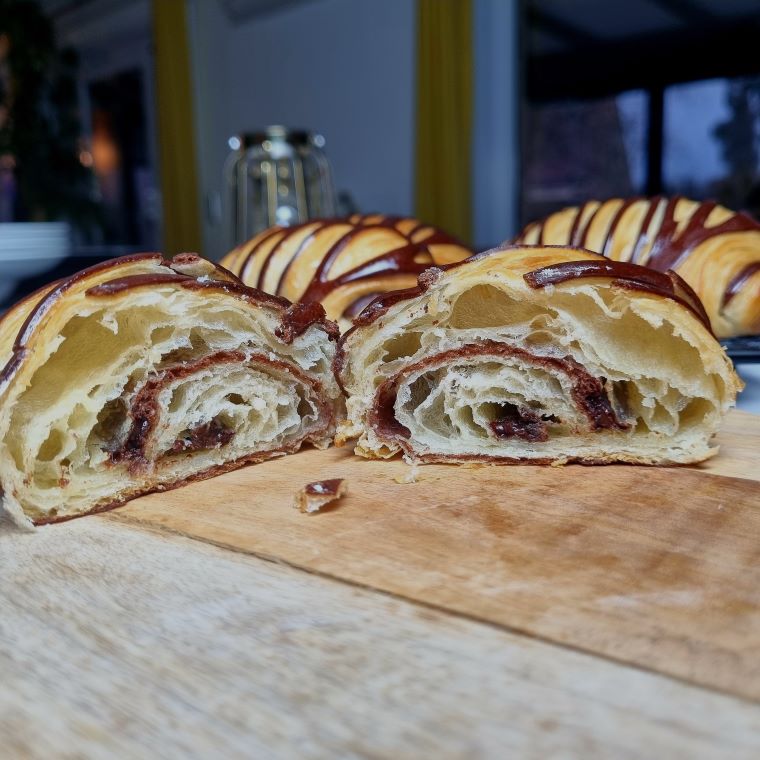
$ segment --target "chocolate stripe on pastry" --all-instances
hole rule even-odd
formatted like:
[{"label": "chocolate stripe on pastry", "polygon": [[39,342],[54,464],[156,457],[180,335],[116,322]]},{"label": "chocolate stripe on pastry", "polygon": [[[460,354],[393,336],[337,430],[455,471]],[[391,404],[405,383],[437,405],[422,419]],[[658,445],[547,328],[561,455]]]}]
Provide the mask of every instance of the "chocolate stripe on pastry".
[{"label": "chocolate stripe on pastry", "polygon": [[431,265],[443,265],[464,259],[473,253],[454,238],[435,228],[413,219],[379,215],[355,215],[348,218],[310,221],[290,228],[276,227],[270,228],[228,254],[221,262],[249,285],[302,303],[321,302],[329,317],[339,322],[342,329],[346,329],[353,318],[368,301],[369,297],[414,285],[418,275]]},{"label": "chocolate stripe on pastry", "polygon": [[710,323],[703,306],[692,289],[672,270],[664,274],[637,265],[607,260],[582,261],[566,262],[541,268],[525,274],[524,279],[533,288],[541,288],[576,279],[599,277],[612,278],[612,285],[638,290],[673,299],[688,307],[710,330]]},{"label": "chocolate stripe on pastry", "polygon": [[168,262],[156,253],[118,259],[86,270],[18,305],[0,325],[0,352],[5,362],[0,389],[0,483],[4,508],[21,520],[28,518],[39,525],[109,508],[141,494],[175,487],[189,481],[297,450],[304,441],[326,446],[331,440],[335,416],[342,402],[332,371],[337,329],[318,304],[292,306],[285,300],[244,286],[234,275],[192,254],[183,254]]},{"label": "chocolate stripe on pastry", "polygon": [[[640,264],[662,273],[675,270],[694,291],[704,306],[716,336],[727,337],[760,332],[760,285],[750,277],[760,265],[760,223],[744,213],[735,213],[712,201],[696,202],[678,196],[667,198],[659,196],[654,198],[611,199],[602,203],[594,201],[558,212],[527,226],[513,242],[519,245],[528,244],[581,246],[616,260]],[[734,296],[745,290],[750,295],[734,302]]]},{"label": "chocolate stripe on pastry", "polygon": [[[739,293],[747,286],[750,281],[760,270],[760,261],[748,265],[738,272],[734,278],[729,283],[725,291],[723,299],[723,306],[725,306]],[[760,284],[757,288],[760,292]]]},{"label": "chocolate stripe on pastry", "polygon": [[421,462],[632,462],[649,464],[697,462],[715,453],[709,442],[725,411],[732,405],[741,382],[707,326],[697,299],[677,276],[613,262],[584,250],[556,247],[497,249],[444,269],[432,269],[422,275],[417,288],[382,296],[366,308],[340,342],[334,365],[347,395],[347,421],[339,431],[339,442],[358,437],[357,454],[382,458],[400,452]]}]

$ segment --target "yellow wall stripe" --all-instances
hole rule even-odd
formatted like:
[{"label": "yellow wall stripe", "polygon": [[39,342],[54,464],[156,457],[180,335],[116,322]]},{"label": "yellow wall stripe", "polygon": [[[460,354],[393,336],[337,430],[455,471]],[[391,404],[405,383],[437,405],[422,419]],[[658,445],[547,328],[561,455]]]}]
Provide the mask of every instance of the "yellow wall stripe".
[{"label": "yellow wall stripe", "polygon": [[200,206],[196,165],[196,149],[192,99],[191,64],[185,0],[152,0],[152,6],[158,127],[159,162],[163,215],[163,245],[165,254],[200,250],[202,240],[199,213]]},{"label": "yellow wall stripe", "polygon": [[468,243],[472,241],[471,175],[471,135],[473,115],[473,79],[472,0],[418,0],[416,167],[415,205],[418,217],[442,228]]}]

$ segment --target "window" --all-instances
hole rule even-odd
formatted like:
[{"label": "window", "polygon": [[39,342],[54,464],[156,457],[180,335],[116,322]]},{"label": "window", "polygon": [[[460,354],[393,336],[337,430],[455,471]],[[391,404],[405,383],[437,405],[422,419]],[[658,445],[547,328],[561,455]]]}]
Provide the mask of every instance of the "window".
[{"label": "window", "polygon": [[663,183],[667,193],[679,193],[700,199],[713,198],[732,208],[744,208],[760,216],[759,140],[760,136],[760,77],[731,79],[716,79],[671,86],[665,90],[664,109]]},{"label": "window", "polygon": [[645,191],[646,169],[646,127],[648,115],[648,99],[644,91],[632,91],[612,97],[583,101],[570,101],[532,105],[527,108],[524,132],[526,136],[523,157],[523,199],[522,219],[526,221],[538,218],[565,206],[581,203],[590,198],[603,198],[641,194]]},{"label": "window", "polygon": [[561,0],[525,0],[524,100],[522,110],[521,220],[524,224],[564,207],[588,200],[630,195],[682,194],[699,199],[714,198],[730,208],[747,210],[760,217],[760,61],[754,52],[760,28],[760,3],[743,0],[716,3],[703,0],[628,0],[624,3],[593,0],[572,3]]}]

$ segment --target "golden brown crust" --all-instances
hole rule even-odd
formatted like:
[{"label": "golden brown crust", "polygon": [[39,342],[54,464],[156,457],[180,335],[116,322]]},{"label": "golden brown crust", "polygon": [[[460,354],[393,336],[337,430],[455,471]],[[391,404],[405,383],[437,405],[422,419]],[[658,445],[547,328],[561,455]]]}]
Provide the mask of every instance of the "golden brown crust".
[{"label": "golden brown crust", "polygon": [[[333,322],[327,319],[323,310],[316,304],[305,316],[301,311],[297,311],[297,320],[294,325],[292,304],[287,299],[244,285],[233,273],[194,254],[183,253],[167,261],[160,253],[139,253],[102,262],[38,290],[12,307],[0,323],[0,357],[7,353],[7,358],[0,372],[0,395],[24,359],[28,342],[51,309],[74,287],[84,290],[88,297],[101,297],[116,296],[128,290],[166,284],[175,284],[188,289],[222,292],[254,305],[261,305],[277,311],[282,318],[281,335],[284,342],[290,342],[313,324],[321,326],[331,339],[337,339],[338,332]],[[130,272],[132,265],[157,265],[167,271]],[[13,318],[18,313],[25,317],[18,331],[11,335]],[[204,274],[197,276],[184,273],[192,266],[203,266]]]},{"label": "golden brown crust", "polygon": [[162,483],[146,489],[138,489],[116,500],[110,500],[83,513],[44,518],[38,518],[31,520],[35,526],[65,522],[78,517],[110,511],[119,507],[134,499],[151,494],[173,490],[193,482],[209,479],[245,466],[259,463],[278,456],[294,453],[299,449],[303,442],[295,444],[275,450],[253,454],[208,469],[179,480],[169,483]]}]

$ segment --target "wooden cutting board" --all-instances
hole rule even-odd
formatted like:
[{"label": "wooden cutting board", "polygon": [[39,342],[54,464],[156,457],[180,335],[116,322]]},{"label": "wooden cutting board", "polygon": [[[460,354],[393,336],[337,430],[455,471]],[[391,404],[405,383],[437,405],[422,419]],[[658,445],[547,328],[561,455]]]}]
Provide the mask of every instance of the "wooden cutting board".
[{"label": "wooden cutting board", "polygon": [[[148,496],[98,518],[158,527],[447,610],[511,630],[645,668],[760,702],[760,417],[734,411],[720,434],[721,455],[695,468],[593,467],[465,467],[432,465],[418,468],[416,476],[403,461],[375,462],[358,459],[347,449],[309,450],[166,493]],[[295,491],[312,480],[346,477],[351,492],[334,507],[306,516],[292,507]],[[367,620],[367,625],[383,626],[383,620]]]}]

